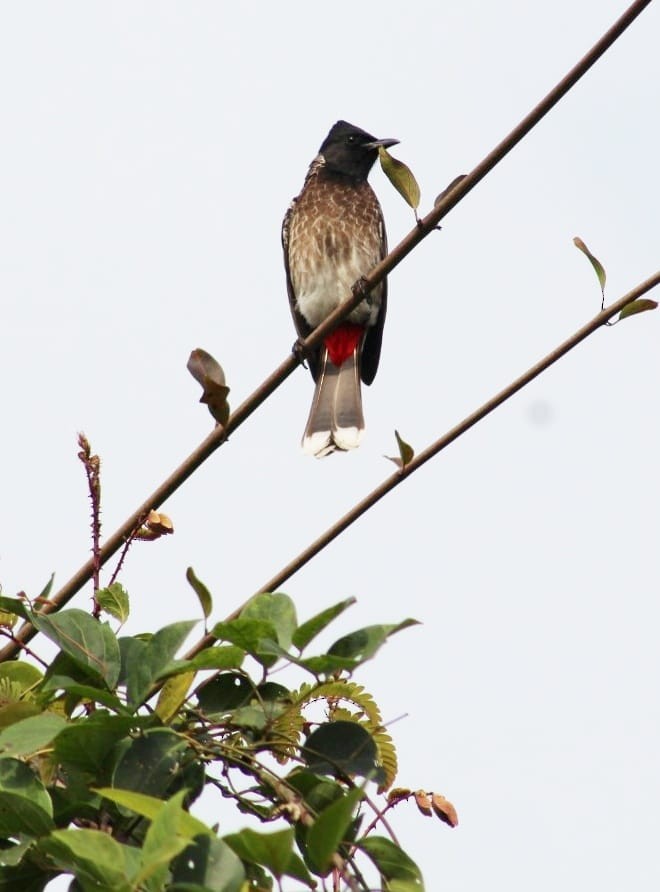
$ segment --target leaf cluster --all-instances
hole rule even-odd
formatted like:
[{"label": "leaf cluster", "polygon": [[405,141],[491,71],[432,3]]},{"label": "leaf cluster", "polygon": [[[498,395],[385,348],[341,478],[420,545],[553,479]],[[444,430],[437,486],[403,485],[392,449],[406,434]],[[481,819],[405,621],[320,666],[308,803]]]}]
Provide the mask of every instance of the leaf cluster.
[{"label": "leaf cluster", "polygon": [[[364,872],[378,875],[383,889],[423,889],[419,869],[395,841],[374,834],[383,812],[403,799],[385,799],[379,808],[372,802],[371,784],[382,794],[392,786],[397,772],[396,750],[373,697],[353,679],[353,673],[393,635],[416,621],[369,626],[340,636],[324,652],[310,652],[319,635],[355,602],[345,599],[300,624],[291,598],[281,593],[257,595],[235,618],[212,627],[213,646],[183,660],[176,655],[197,621],[179,621],[152,633],[122,636],[111,627],[114,620],[124,623],[130,614],[129,596],[117,582],[97,593],[96,601],[109,620],[75,608],[42,615],[24,600],[0,597],[0,612],[29,621],[58,648],[44,672],[24,660],[0,664],[0,889],[42,890],[58,873],[72,876],[71,890],[225,892],[268,890],[288,879],[296,887],[316,888],[318,879],[331,873],[358,888],[369,888]],[[204,790],[218,799],[220,815],[227,799],[241,812],[275,827],[266,832],[248,827],[238,832],[206,825],[188,811]],[[191,570],[187,576],[207,617],[213,598]],[[371,808],[375,816],[366,828],[364,818]],[[291,675],[297,684],[288,686],[280,680]]]}]

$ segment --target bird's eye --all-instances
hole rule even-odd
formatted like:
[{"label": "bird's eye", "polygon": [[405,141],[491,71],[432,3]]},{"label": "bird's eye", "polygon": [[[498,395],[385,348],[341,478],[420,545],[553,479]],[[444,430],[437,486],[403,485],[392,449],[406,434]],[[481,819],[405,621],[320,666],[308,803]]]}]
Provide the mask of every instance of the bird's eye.
[{"label": "bird's eye", "polygon": [[355,144],[357,140],[357,139],[356,135],[352,134],[347,137],[347,143],[350,144]]}]

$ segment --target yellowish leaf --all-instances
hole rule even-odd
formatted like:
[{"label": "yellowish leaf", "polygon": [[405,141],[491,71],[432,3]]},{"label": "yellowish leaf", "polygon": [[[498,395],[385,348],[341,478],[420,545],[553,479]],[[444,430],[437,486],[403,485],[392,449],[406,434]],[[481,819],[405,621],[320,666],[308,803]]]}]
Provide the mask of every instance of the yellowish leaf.
[{"label": "yellowish leaf", "polygon": [[164,724],[168,724],[178,713],[179,710],[186,698],[187,693],[195,677],[195,671],[189,671],[169,678],[165,683],[161,689],[155,709],[156,714]]},{"label": "yellowish leaf", "polygon": [[573,241],[575,246],[588,258],[597,275],[602,292],[604,292],[606,281],[606,273],[604,268],[598,259],[591,253],[582,239],[578,237],[574,237]]},{"label": "yellowish leaf", "polygon": [[628,317],[639,313],[656,309],[659,305],[656,301],[649,299],[639,299],[627,304],[619,313],[619,321]]},{"label": "yellowish leaf", "polygon": [[418,183],[408,166],[391,156],[385,147],[380,146],[378,150],[379,154],[379,160],[383,171],[393,185],[411,207],[415,210],[418,208],[421,195]]}]

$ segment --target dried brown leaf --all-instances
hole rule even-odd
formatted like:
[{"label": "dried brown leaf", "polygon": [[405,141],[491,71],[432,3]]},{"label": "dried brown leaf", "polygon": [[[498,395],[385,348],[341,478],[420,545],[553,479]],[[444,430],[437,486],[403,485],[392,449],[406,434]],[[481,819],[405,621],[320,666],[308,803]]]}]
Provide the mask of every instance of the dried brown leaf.
[{"label": "dried brown leaf", "polygon": [[432,796],[432,808],[438,818],[453,828],[458,825],[458,816],[455,808],[452,803],[447,800],[443,795],[434,793]]}]

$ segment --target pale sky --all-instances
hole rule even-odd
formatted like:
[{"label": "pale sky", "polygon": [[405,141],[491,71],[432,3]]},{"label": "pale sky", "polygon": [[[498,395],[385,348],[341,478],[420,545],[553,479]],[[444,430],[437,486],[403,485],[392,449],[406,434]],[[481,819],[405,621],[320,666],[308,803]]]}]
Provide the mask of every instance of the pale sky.
[{"label": "pale sky", "polygon": [[[211,423],[185,365],[191,349],[202,346],[223,364],[236,406],[285,358],[294,341],[281,259],[280,222],[326,132],[339,117],[402,143],[392,152],[412,167],[422,188],[422,214],[452,178],[468,171],[528,112],[625,9],[625,0],[377,3],[87,2],[4,4],[0,12],[2,111],[0,234],[2,429],[0,580],[4,594],[37,594],[53,571],[60,586],[89,557],[88,504],[75,436],[82,429],[103,459],[103,529],[111,533],[209,432]],[[356,677],[378,701],[399,749],[399,786],[439,791],[455,803],[461,824],[454,832],[404,804],[391,816],[401,844],[422,868],[428,888],[447,892],[657,889],[660,776],[658,556],[660,315],[649,313],[600,332],[396,490],[283,588],[296,602],[301,620],[349,595],[359,599],[322,643],[365,625],[414,617],[424,624],[397,635]],[[611,302],[659,268],[660,12],[654,3],[573,91],[389,278],[390,299],[379,374],[364,396],[367,431],[360,451],[317,461],[298,449],[313,390],[310,375],[301,368],[164,507],[177,531],[168,540],[134,547],[122,576],[134,605],[127,635],[199,614],[184,572],[190,564],[215,594],[215,621],[223,618],[392,471],[395,427],[419,451],[597,313],[601,297],[594,273],[571,239],[580,235],[606,267]],[[370,179],[381,200],[392,247],[412,228],[412,214],[379,170]],[[197,813],[227,834],[245,823],[226,801],[206,800]],[[88,606],[89,588],[71,606]]]}]

